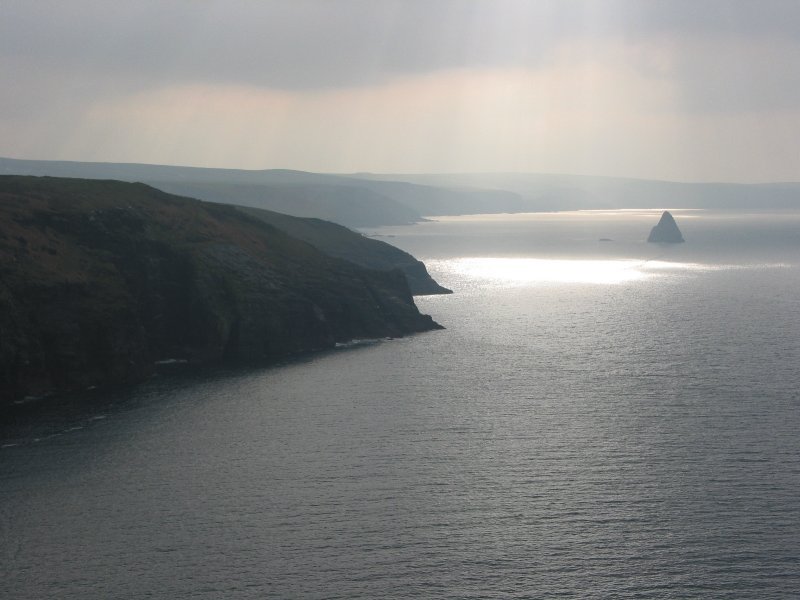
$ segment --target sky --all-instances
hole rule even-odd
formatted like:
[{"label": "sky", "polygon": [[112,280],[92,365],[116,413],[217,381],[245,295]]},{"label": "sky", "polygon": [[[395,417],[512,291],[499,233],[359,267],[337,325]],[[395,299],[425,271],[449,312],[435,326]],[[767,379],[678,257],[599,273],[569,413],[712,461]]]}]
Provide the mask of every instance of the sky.
[{"label": "sky", "polygon": [[0,156],[15,158],[150,163],[252,169],[282,168],[341,173],[523,172],[604,175],[686,181],[800,181],[800,1],[761,0],[139,0],[130,3],[105,0],[0,0]]}]

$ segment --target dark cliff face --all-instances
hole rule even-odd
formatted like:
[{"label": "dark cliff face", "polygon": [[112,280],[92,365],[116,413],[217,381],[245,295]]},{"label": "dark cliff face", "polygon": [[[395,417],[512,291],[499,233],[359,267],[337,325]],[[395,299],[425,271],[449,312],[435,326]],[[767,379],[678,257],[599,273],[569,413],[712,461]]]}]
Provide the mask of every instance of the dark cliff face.
[{"label": "dark cliff face", "polygon": [[438,284],[429,274],[424,264],[409,254],[387,243],[366,237],[338,224],[314,218],[301,218],[265,210],[252,208],[239,208],[245,212],[272,225],[298,239],[308,242],[326,254],[349,261],[370,269],[382,270],[401,269],[406,276],[413,295],[425,295],[448,294],[453,292]]},{"label": "dark cliff face", "polygon": [[668,211],[664,211],[657,225],[653,227],[647,241],[653,243],[681,243],[685,241],[673,217]]},{"label": "dark cliff face", "polygon": [[233,208],[172,196],[144,185],[108,181],[0,176],[0,405],[28,395],[140,380],[151,372],[155,361],[180,358],[198,364],[225,360],[258,361],[275,359],[298,352],[326,348],[354,338],[395,336],[438,328],[430,317],[418,313],[402,271],[374,271],[325,255],[312,246]]}]

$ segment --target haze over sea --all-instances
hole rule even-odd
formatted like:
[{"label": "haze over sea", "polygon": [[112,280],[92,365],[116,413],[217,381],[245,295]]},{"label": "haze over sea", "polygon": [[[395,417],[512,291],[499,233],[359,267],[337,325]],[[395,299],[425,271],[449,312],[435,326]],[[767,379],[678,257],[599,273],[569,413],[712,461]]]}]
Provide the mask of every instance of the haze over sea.
[{"label": "haze over sea", "polygon": [[256,371],[228,370],[160,378],[129,391],[94,390],[36,424],[24,417],[0,429],[0,596],[10,598],[724,598],[790,598],[800,590],[800,374],[800,212],[742,213],[674,210],[687,243],[667,246],[644,243],[659,211],[615,211],[457,217],[369,232],[424,259],[434,277],[456,293],[416,299],[447,330],[393,340],[369,341]]}]

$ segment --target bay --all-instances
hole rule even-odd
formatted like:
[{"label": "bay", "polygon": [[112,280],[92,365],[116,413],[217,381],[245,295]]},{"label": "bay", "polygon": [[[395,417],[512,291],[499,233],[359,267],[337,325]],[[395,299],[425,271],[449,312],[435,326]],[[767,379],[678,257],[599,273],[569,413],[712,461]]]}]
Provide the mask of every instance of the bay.
[{"label": "bay", "polygon": [[800,588],[800,459],[797,432],[800,428],[800,214],[672,211],[688,242],[666,247],[644,242],[659,213],[649,210],[454,217],[403,227],[365,231],[417,255],[454,295],[417,298],[418,305],[448,329],[400,339],[366,341],[271,368],[249,371],[225,370],[157,379],[132,390],[87,392],[41,418],[4,425],[0,445],[0,595],[12,598],[376,598],[789,598]]}]

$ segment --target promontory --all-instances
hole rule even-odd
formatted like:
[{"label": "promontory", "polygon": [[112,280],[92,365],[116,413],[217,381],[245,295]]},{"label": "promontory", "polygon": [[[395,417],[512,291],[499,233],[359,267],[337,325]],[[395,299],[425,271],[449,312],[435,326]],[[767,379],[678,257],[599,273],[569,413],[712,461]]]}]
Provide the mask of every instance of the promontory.
[{"label": "promontory", "polygon": [[[440,328],[429,316],[418,313],[404,272],[387,264],[383,271],[329,255],[310,243],[293,237],[264,219],[229,205],[220,205],[167,194],[146,185],[113,181],[0,175],[0,408],[26,396],[138,381],[150,375],[158,361],[177,360],[195,363],[270,361],[300,352],[333,347],[336,343],[361,338],[393,337]],[[407,267],[421,275],[420,266],[407,254]]]}]

